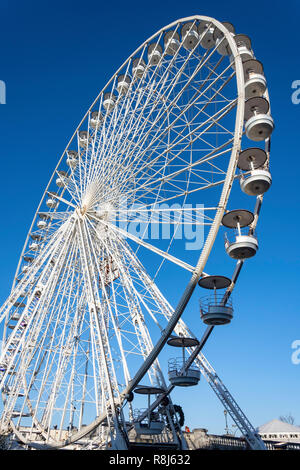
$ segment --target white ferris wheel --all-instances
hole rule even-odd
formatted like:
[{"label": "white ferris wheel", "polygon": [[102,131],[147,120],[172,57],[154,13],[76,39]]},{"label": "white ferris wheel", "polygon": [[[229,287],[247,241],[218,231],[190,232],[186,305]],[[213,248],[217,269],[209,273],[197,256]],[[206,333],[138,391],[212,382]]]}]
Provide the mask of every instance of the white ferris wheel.
[{"label": "white ferris wheel", "polygon": [[[254,429],[201,351],[214,328],[230,322],[233,316],[231,294],[245,260],[255,255],[259,245],[255,231],[264,194],[270,186],[269,160],[270,138],[274,125],[270,114],[268,92],[262,64],[254,55],[249,37],[236,33],[233,26],[208,17],[194,16],[176,21],[160,30],[141,45],[120,67],[95,99],[75,131],[60,159],[42,197],[25,241],[11,292],[0,311],[3,333],[0,372],[3,405],[1,432],[12,432],[19,441],[31,448],[61,448],[77,444],[83,448],[130,449],[132,433],[150,436],[154,443],[169,443],[183,449],[185,445],[178,409],[172,402],[170,394],[174,387],[196,385],[202,373],[253,449],[265,447]],[[234,266],[232,276],[205,272],[207,262],[219,240],[217,234],[221,226],[226,226],[225,249]],[[198,283],[197,292],[206,298],[200,302],[200,312],[204,325],[203,337],[198,338],[184,322],[184,311]],[[174,308],[163,289],[164,271],[171,280],[174,272],[183,279],[179,302]],[[198,251],[185,249],[183,229],[187,226],[201,231],[203,242]],[[167,375],[159,364],[159,355],[165,345],[182,348],[182,358],[170,360]],[[247,195],[253,210],[229,205],[230,192],[236,188]],[[134,406],[137,399],[144,402],[144,409]]]}]

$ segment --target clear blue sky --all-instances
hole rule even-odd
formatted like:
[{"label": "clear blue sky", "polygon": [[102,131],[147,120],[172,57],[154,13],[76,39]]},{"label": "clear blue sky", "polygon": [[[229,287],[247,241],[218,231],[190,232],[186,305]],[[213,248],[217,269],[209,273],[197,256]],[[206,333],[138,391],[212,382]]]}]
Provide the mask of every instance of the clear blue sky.
[{"label": "clear blue sky", "polygon": [[[7,89],[7,104],[0,106],[0,146],[2,170],[1,187],[1,228],[0,301],[4,300],[8,294],[22,245],[43,190],[60,155],[81,118],[99,91],[122,62],[148,37],[165,25],[181,17],[202,14],[233,23],[237,32],[248,34],[251,38],[256,55],[263,63],[270,91],[272,114],[277,125],[272,140],[271,166],[273,185],[264,202],[258,229],[260,249],[255,259],[249,261],[242,272],[234,296],[236,317],[230,326],[220,327],[206,345],[204,352],[251,421],[256,426],[284,414],[291,413],[300,426],[300,365],[291,364],[292,342],[300,338],[299,257],[299,139],[300,105],[291,104],[292,82],[300,79],[299,54],[299,30],[300,8],[298,1],[225,2],[218,0],[211,2],[187,1],[129,1],[101,2],[93,0],[86,2],[74,0],[14,1],[2,0],[0,8],[1,22],[0,80],[5,81]],[[224,432],[223,410],[204,379],[199,386],[185,392],[176,390],[175,401],[183,405],[189,427],[206,427],[211,432]],[[196,327],[200,319],[197,310],[197,293],[185,315]]]}]

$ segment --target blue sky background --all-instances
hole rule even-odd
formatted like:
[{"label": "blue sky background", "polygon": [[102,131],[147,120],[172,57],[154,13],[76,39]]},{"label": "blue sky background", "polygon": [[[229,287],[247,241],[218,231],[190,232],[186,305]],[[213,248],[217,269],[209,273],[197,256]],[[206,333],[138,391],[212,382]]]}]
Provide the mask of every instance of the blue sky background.
[{"label": "blue sky background", "polygon": [[[242,3],[238,1],[188,2],[154,0],[150,2],[126,1],[105,2],[97,1],[2,1],[0,6],[1,28],[0,79],[6,82],[8,104],[0,105],[1,205],[1,226],[0,301],[4,300],[8,294],[23,243],[39,200],[59,157],[78,123],[102,87],[123,61],[148,37],[165,25],[182,17],[201,14],[233,23],[238,33],[245,33],[251,37],[256,57],[262,61],[269,86],[272,112],[276,125],[272,140],[271,166],[273,185],[264,202],[258,227],[260,246],[257,256],[248,262],[242,272],[234,296],[236,318],[230,326],[219,327],[206,345],[204,352],[252,423],[256,426],[290,412],[300,426],[300,366],[292,363],[292,342],[300,338],[299,299],[299,129],[300,105],[291,104],[292,82],[300,79],[299,54],[299,34],[300,7],[297,1],[266,1]],[[191,428],[206,427],[210,432],[223,433],[225,425],[223,409],[204,379],[201,384],[191,390],[176,390],[173,400],[183,406],[187,423]],[[184,318],[196,332],[200,321],[197,309],[199,290],[194,296]],[[226,255],[211,267],[221,274],[231,274]],[[169,278],[165,281],[169,300],[173,300],[173,280]],[[183,289],[185,280],[175,280]]]}]

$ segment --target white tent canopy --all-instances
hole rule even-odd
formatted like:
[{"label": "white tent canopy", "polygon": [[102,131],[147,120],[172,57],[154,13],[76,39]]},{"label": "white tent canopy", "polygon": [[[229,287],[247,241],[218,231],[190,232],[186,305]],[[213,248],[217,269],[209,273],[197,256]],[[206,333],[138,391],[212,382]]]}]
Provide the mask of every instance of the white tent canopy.
[{"label": "white tent canopy", "polygon": [[257,429],[259,433],[263,439],[271,439],[286,442],[300,442],[300,426],[296,426],[282,421],[277,419],[271,421],[264,424]]}]

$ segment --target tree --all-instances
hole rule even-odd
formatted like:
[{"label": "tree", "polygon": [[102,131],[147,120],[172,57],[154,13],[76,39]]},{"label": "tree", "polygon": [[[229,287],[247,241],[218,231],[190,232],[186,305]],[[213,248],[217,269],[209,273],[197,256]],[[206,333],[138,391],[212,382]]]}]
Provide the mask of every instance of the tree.
[{"label": "tree", "polygon": [[278,418],[282,421],[293,425],[295,423],[295,419],[294,418],[291,414],[290,412],[290,414],[285,416],[281,416]]}]

